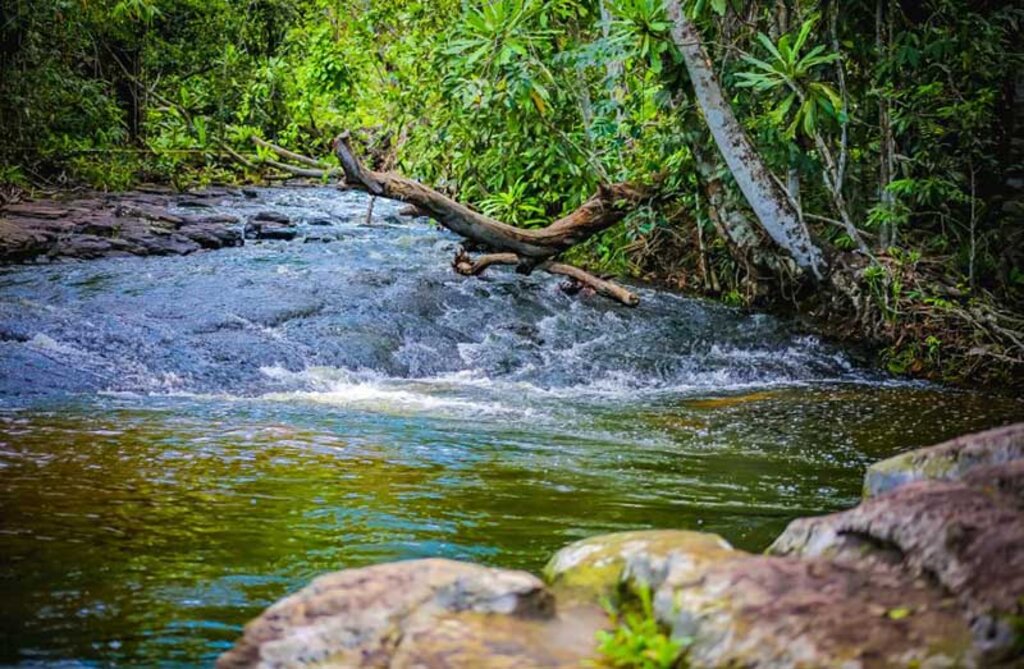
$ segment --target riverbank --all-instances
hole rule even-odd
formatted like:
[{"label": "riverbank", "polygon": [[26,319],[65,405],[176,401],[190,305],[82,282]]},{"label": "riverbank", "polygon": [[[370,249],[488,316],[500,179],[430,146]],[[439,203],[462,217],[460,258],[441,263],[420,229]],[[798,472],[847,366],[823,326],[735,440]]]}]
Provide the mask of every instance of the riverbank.
[{"label": "riverbank", "polygon": [[[278,602],[247,626],[243,637],[217,661],[217,669],[245,669],[266,666],[372,667],[434,669],[482,667],[574,668],[585,662],[608,667],[768,668],[895,667],[1017,667],[1024,657],[1024,423],[904,454],[868,467],[864,499],[856,508],[824,517],[795,519],[763,556],[737,551],[718,535],[676,530],[619,533],[580,541],[553,555],[540,579],[525,572],[486,568],[467,563],[432,559],[386,564],[320,576],[304,589]],[[621,612],[639,603],[641,617],[654,619],[663,633],[633,615],[616,634],[614,622],[601,613],[601,601]]]}]

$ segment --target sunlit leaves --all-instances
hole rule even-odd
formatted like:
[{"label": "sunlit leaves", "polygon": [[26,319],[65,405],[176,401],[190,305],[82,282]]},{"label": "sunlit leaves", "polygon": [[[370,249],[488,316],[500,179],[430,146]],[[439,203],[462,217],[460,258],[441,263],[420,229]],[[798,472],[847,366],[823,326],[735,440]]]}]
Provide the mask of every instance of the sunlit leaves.
[{"label": "sunlit leaves", "polygon": [[817,20],[813,18],[804,22],[796,35],[784,34],[775,44],[764,32],[757,35],[758,42],[768,54],[766,59],[757,58],[749,54],[743,54],[743,61],[754,69],[737,73],[738,86],[760,92],[782,92],[781,100],[769,113],[775,123],[786,126],[785,137],[794,138],[799,131],[811,137],[818,129],[820,114],[843,120],[846,112],[842,98],[831,85],[816,79],[818,67],[837,61],[839,54],[826,52],[825,46],[817,45],[803,53]]},{"label": "sunlit leaves", "polygon": [[664,57],[667,53],[675,56],[675,50],[669,45],[669,24],[665,15],[662,0],[619,0],[610,4],[612,12],[616,18],[615,25],[618,29],[618,39],[628,44],[627,53],[633,54],[643,63],[649,66],[656,75],[662,71]]},{"label": "sunlit leaves", "polygon": [[[554,80],[546,61],[550,56],[557,32],[549,27],[551,6],[538,0],[494,0],[468,10],[444,53],[449,56],[448,63],[457,79],[456,87],[473,80],[479,89],[479,82],[488,82],[490,86],[488,93],[492,100],[510,109],[532,109],[542,116],[547,113],[551,97],[548,87]],[[474,101],[483,102],[483,94],[472,97]]]},{"label": "sunlit leaves", "polygon": [[162,13],[153,0],[119,0],[114,5],[110,11],[111,17],[117,20],[126,19],[147,25],[152,23],[156,18],[162,15]]}]

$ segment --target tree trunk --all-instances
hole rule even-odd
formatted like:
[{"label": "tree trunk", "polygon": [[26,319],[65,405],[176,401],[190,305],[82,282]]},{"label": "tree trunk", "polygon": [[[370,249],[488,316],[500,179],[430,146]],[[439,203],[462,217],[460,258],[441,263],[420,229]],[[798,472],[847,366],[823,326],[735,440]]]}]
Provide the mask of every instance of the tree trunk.
[{"label": "tree trunk", "polygon": [[827,264],[821,251],[811,239],[808,230],[784,192],[776,184],[733,112],[712,69],[712,65],[698,32],[681,9],[679,0],[664,0],[671,23],[673,39],[683,58],[691,79],[696,99],[719,149],[745,198],[753,210],[765,232],[790,255],[799,267],[817,279],[821,279],[827,271]]},{"label": "tree trunk", "polygon": [[[895,164],[895,140],[891,120],[889,104],[887,95],[883,93],[878,96],[878,111],[880,135],[879,174],[879,199],[889,217],[881,227],[879,242],[883,249],[896,244],[898,233],[896,222],[891,217],[895,199],[889,187],[894,178]],[[891,59],[890,47],[892,12],[888,0],[878,0],[876,7],[876,49],[878,59]]]}]

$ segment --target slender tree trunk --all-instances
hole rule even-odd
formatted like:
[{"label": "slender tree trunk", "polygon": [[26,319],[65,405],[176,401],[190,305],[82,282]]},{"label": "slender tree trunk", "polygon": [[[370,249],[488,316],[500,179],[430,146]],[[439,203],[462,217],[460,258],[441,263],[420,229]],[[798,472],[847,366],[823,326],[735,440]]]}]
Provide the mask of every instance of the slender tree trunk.
[{"label": "slender tree trunk", "polygon": [[[618,91],[623,74],[623,64],[620,60],[612,59],[606,63],[606,84],[611,96],[617,107],[617,113],[621,121],[621,109],[619,104]],[[599,0],[600,23],[603,39],[608,40],[610,36],[610,26],[612,18],[606,0]]]},{"label": "slender tree trunk", "polygon": [[[890,210],[895,201],[893,195],[889,190],[889,186],[894,178],[895,150],[895,142],[887,95],[884,93],[879,96],[878,109],[880,136],[879,177],[879,201],[886,210]],[[891,11],[888,0],[877,0],[876,11],[876,49],[878,59],[890,59]],[[898,233],[895,221],[887,220],[880,230],[880,246],[886,248],[896,243]]]},{"label": "slender tree trunk", "polygon": [[799,267],[816,278],[821,280],[827,271],[827,264],[822,252],[811,239],[807,229],[785,192],[777,185],[737,119],[721,88],[699,34],[682,10],[678,0],[665,0],[666,10],[671,21],[673,38],[684,59],[694,90],[695,96],[717,145],[738,186],[753,210],[765,232],[790,255]]}]

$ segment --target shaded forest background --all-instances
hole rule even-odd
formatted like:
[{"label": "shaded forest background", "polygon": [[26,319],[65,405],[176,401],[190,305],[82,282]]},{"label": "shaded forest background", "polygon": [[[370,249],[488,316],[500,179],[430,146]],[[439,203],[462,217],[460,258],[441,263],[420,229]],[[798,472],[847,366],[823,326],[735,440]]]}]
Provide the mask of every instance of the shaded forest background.
[{"label": "shaded forest background", "polygon": [[843,280],[824,286],[808,279],[765,237],[715,147],[660,0],[8,0],[0,6],[0,179],[6,199],[39,188],[127,189],[141,182],[170,182],[177,186],[280,177],[253,135],[333,164],[330,141],[340,130],[351,129],[375,168],[397,170],[509,224],[538,227],[578,207],[601,184],[630,181],[658,193],[617,226],[569,251],[569,260],[604,273],[645,277],[737,305],[795,309],[831,334],[871,345],[889,369],[962,381],[1020,383],[1024,366],[1024,132],[1024,57],[1020,3],[955,0],[908,1],[692,0],[683,7],[699,33],[728,100],[772,176]]}]

